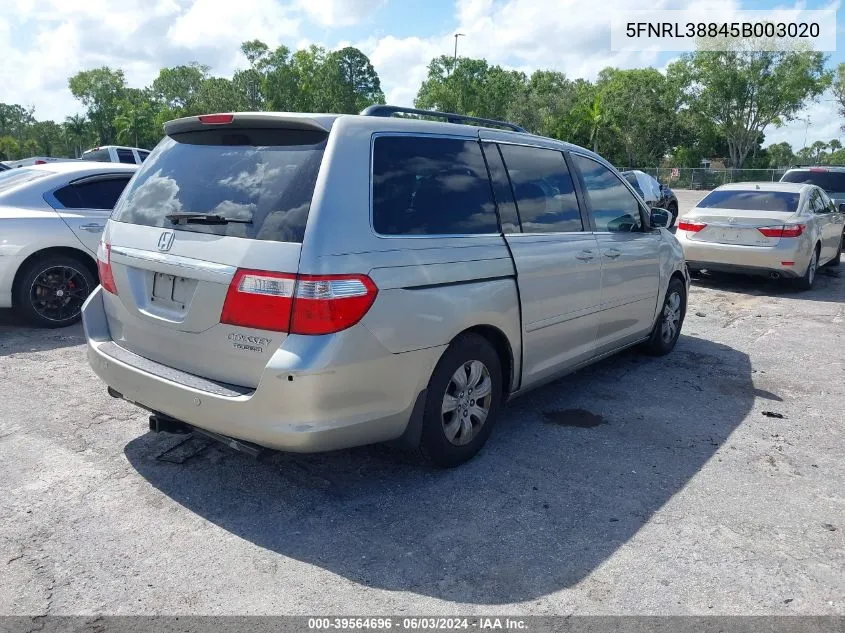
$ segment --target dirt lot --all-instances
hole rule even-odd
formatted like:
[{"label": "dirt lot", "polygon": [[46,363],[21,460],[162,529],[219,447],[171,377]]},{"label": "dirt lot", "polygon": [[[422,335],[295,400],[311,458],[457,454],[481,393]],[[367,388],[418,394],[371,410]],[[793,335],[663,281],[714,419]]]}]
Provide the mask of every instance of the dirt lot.
[{"label": "dirt lot", "polygon": [[315,456],[274,455],[261,462],[202,439],[149,434],[143,412],[110,398],[85,363],[81,327],[40,332],[3,322],[0,326],[0,482],[0,614],[495,614],[845,614],[845,275],[821,275],[815,290],[800,294],[782,285],[729,277],[694,284],[684,333],[674,353],[658,360],[628,352],[512,402],[507,408],[486,450],[468,465],[452,471],[430,470],[380,446]]}]

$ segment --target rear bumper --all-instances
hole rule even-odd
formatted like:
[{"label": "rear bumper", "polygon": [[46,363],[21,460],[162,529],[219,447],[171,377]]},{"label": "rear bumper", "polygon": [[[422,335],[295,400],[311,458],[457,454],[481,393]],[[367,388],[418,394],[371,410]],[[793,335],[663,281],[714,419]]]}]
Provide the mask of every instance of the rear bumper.
[{"label": "rear bumper", "polygon": [[[683,248],[688,267],[693,270],[706,269],[716,271],[766,275],[777,273],[784,277],[799,277],[803,275],[809,263],[809,255],[803,253],[800,245],[802,241],[782,239],[777,245],[764,247],[700,242],[687,239],[682,230],[676,235]],[[791,266],[782,262],[794,262]]]},{"label": "rear bumper", "polygon": [[[111,339],[102,298],[103,289],[99,288],[87,300],[82,311],[89,363],[96,374],[109,386],[130,402],[206,430],[276,449],[298,452],[319,452],[397,439],[405,432],[415,404],[445,346],[398,354],[391,354],[361,325],[332,336],[316,337],[288,336],[268,364],[255,390],[218,383],[159,364],[125,350]],[[321,359],[310,366],[304,364],[304,358]],[[328,346],[332,363],[327,364],[325,350]]]}]

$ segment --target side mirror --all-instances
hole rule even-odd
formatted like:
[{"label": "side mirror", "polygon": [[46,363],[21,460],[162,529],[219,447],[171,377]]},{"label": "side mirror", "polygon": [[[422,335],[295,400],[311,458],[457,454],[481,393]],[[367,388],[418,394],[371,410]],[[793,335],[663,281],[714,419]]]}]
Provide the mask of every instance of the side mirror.
[{"label": "side mirror", "polygon": [[668,210],[660,208],[652,208],[650,212],[650,223],[653,228],[670,228],[673,220],[673,214]]}]

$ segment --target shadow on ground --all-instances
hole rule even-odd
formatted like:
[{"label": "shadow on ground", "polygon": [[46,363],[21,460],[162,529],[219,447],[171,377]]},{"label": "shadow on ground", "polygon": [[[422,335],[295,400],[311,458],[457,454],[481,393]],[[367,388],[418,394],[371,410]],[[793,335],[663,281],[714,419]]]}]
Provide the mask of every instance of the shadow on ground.
[{"label": "shadow on ground", "polygon": [[789,298],[825,302],[832,302],[841,303],[845,298],[845,265],[841,265],[836,269],[825,267],[819,269],[813,289],[808,291],[801,290],[789,279],[773,280],[763,277],[724,273],[702,273],[693,279],[694,284],[714,289],[734,292],[756,296],[765,296]]},{"label": "shadow on ground", "polygon": [[486,449],[470,463],[448,472],[426,468],[385,447],[370,447],[319,455],[274,454],[260,462],[199,438],[147,434],[129,442],[124,451],[134,468],[154,486],[192,512],[261,547],[318,566],[368,587],[410,592],[458,602],[500,604],[534,599],[579,582],[638,532],[651,516],[692,479],[752,409],[755,393],[749,359],[743,352],[705,340],[684,336],[672,354],[657,360],[629,351],[509,403]]},{"label": "shadow on ground", "polygon": [[25,325],[20,320],[11,310],[1,309],[0,314],[0,357],[19,353],[49,351],[54,349],[83,344],[85,340],[81,323],[67,327],[52,329],[32,328]]}]

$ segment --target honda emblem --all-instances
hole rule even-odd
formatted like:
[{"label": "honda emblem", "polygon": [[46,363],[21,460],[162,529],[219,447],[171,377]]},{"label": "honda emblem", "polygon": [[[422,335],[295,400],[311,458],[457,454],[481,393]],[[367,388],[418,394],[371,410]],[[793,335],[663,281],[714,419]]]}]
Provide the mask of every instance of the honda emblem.
[{"label": "honda emblem", "polygon": [[175,235],[173,231],[164,231],[160,236],[158,240],[158,249],[161,251],[169,251],[173,243]]}]

